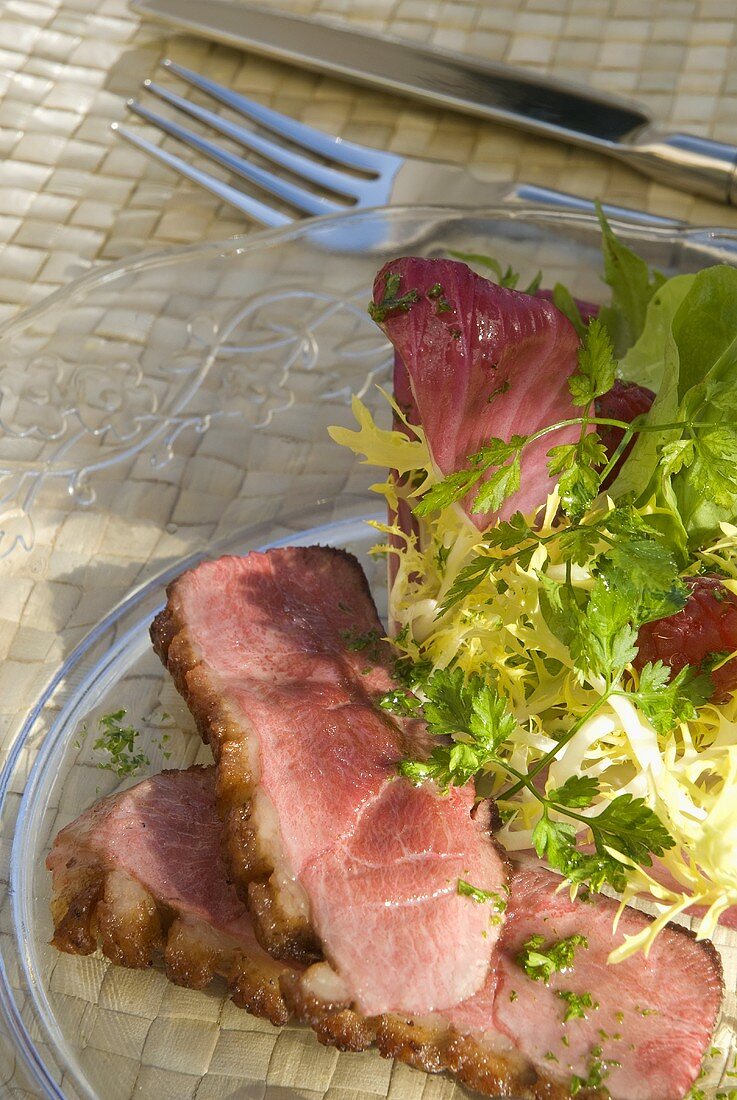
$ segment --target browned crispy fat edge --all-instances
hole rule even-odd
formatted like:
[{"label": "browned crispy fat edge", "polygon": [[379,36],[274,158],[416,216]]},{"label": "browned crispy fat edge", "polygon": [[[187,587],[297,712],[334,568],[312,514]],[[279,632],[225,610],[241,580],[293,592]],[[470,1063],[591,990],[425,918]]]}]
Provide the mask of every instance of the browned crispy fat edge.
[{"label": "browned crispy fat edge", "polygon": [[128,968],[141,969],[163,960],[166,976],[175,984],[198,990],[206,988],[216,976],[225,976],[234,1004],[277,1025],[287,1023],[289,1012],[279,986],[279,977],[285,968],[267,957],[253,959],[241,950],[235,941],[206,924],[177,917],[161,904],[137,881],[119,871],[104,872],[100,867],[93,878],[87,870],[84,883],[75,891],[74,884],[53,902],[55,930],[51,943],[63,952],[88,955],[99,947],[114,964]]},{"label": "browned crispy fat edge", "polygon": [[91,928],[93,913],[100,899],[103,886],[102,881],[96,880],[88,885],[82,886],[74,895],[68,907],[62,905],[60,913],[54,912],[54,934],[50,942],[59,950],[70,954],[89,955],[97,948],[97,939]]},{"label": "browned crispy fat edge", "polygon": [[307,963],[322,958],[321,948],[307,917],[287,912],[269,879],[274,869],[271,853],[260,841],[258,830],[252,827],[250,801],[255,789],[247,743],[241,724],[232,716],[218,692],[213,689],[207,672],[202,666],[188,631],[177,610],[177,580],[167,588],[168,604],[154,619],[150,632],[154,649],[167,668],[193,716],[203,741],[210,744],[217,764],[217,804],[223,823],[223,855],[238,895],[248,907],[259,943],[274,957],[288,962]]},{"label": "browned crispy fat edge", "polygon": [[[429,1073],[447,1072],[464,1084],[487,1096],[496,1097],[513,1097],[517,1100],[568,1100],[570,1093],[565,1087],[544,1078],[522,1057],[512,1059],[492,1049],[473,1037],[460,1034],[440,1021],[422,1022],[390,1014],[367,1019],[342,1004],[322,1001],[305,990],[302,975],[293,973],[282,975],[280,984],[288,1007],[296,1019],[312,1028],[320,1042],[342,1050],[361,1051],[374,1044],[382,1056],[395,1059]],[[581,1100],[593,1100],[606,1095],[598,1091],[586,1090],[580,1093]]]},{"label": "browned crispy fat edge", "polygon": [[342,1003],[328,1003],[306,992],[300,973],[291,972],[281,976],[280,985],[287,1007],[298,1021],[311,1027],[322,1044],[335,1047],[342,1051],[360,1052],[371,1046],[376,1040],[376,1020],[361,1016]]}]

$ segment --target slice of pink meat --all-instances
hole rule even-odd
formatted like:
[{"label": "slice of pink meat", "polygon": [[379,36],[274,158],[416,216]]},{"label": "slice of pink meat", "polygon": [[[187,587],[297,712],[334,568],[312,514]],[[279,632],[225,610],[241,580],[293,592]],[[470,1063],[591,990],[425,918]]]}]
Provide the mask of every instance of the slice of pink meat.
[{"label": "slice of pink meat", "polygon": [[[168,926],[165,958],[170,978],[201,989],[216,971],[228,977],[236,1003],[275,1022],[286,1022],[289,1008],[315,1028],[322,1041],[358,1050],[374,1042],[383,1053],[436,1072],[445,1069],[484,1094],[531,1100],[562,1100],[574,1093],[574,1075],[585,1080],[597,1060],[609,1069],[603,1083],[613,1100],[679,1100],[695,1081],[714,1026],[721,994],[721,971],[714,949],[676,927],[663,931],[646,959],[641,953],[614,967],[606,963],[607,955],[623,935],[641,932],[651,918],[625,908],[618,933],[611,932],[615,903],[598,895],[585,902],[556,891],[561,881],[534,860],[512,867],[507,919],[484,987],[468,1001],[425,1019],[387,1015],[367,1019],[338,1005],[306,1003],[300,992],[304,975],[273,961],[259,947],[219,857],[220,824],[215,813],[215,768],[198,768],[165,772],[100,802],[59,833],[47,862],[53,871],[55,944],[63,950],[80,952],[80,942],[69,935],[76,930],[92,951],[98,939],[114,961],[128,965],[149,965],[156,947],[163,947],[160,934],[146,956],[109,948],[109,920],[100,920],[100,909],[84,905],[86,890],[107,878],[143,883]],[[407,854],[420,846],[414,833],[427,825],[424,812],[405,812],[400,785],[395,785],[399,830],[391,830],[385,817],[368,845],[345,851],[355,887],[342,897],[357,948],[369,951],[373,932],[370,908],[356,903],[365,888],[372,897],[374,876],[383,883],[386,868],[376,853]],[[527,977],[515,959],[526,940],[537,933],[549,944],[573,934],[584,935],[589,946],[577,948],[571,970],[553,976],[548,987]],[[101,905],[109,918],[111,906],[141,949],[140,894],[131,899],[120,891]],[[427,924],[418,918],[415,955],[424,967],[443,967],[448,947],[445,936],[423,943]],[[586,1009],[586,1017],[564,1021],[565,1004],[557,992],[589,993],[597,1006]],[[430,816],[436,830],[449,830],[434,802]],[[398,982],[413,978],[400,959],[392,972]]]},{"label": "slice of pink meat", "polygon": [[232,885],[226,887],[219,846],[212,768],[194,767],[185,771],[167,771],[124,792],[104,799],[59,833],[46,862],[53,873],[58,894],[65,891],[65,877],[76,877],[81,862],[126,873],[134,878],[162,904],[192,919],[201,920],[247,945],[257,948],[252,927]]},{"label": "slice of pink meat", "polygon": [[[350,993],[350,1000],[366,1015],[392,1011],[426,1013],[460,1001],[481,987],[499,929],[489,922],[489,910],[456,893],[459,876],[487,891],[501,892],[506,880],[506,864],[467,791],[441,795],[434,787],[417,788],[397,777],[396,768],[416,731],[398,723],[376,705],[392,685],[392,649],[380,640],[383,630],[358,561],[344,552],[318,547],[294,547],[202,564],[173,583],[166,611],[153,629],[158,651],[170,666],[218,760],[221,807],[226,816],[249,812],[248,829],[259,831],[272,856],[267,918],[280,894],[299,892],[324,953]],[[224,848],[235,878],[265,936],[264,913],[253,908],[252,879],[265,877],[241,859],[243,833],[233,828]],[[429,964],[440,937],[445,941],[443,966]],[[253,774],[239,787],[246,745]]]},{"label": "slice of pink meat", "polygon": [[[607,963],[608,954],[628,935],[639,934],[651,918],[629,907],[623,911],[616,934],[611,931],[618,904],[604,896],[595,896],[589,904],[571,900],[567,889],[559,890],[561,879],[531,860],[513,871],[507,917],[498,946],[499,960],[484,989],[471,1000],[448,1013],[449,1019],[462,1032],[478,1032],[489,1019],[530,1059],[538,1072],[570,1086],[576,1077],[586,1081],[601,1068],[603,1085],[614,1100],[680,1100],[695,1082],[714,1029],[722,998],[721,966],[715,948],[708,942],[697,943],[685,930],[669,925],[658,936],[646,957],[640,952],[613,966]],[[529,978],[516,959],[526,941],[533,935],[542,935],[547,946],[574,935],[584,935],[589,946],[576,948],[571,970],[553,974],[548,984]],[[585,1008],[585,1017],[564,1021],[567,1003],[559,993],[588,994],[596,1007]]]},{"label": "slice of pink meat", "polygon": [[[436,464],[444,476],[467,466],[469,457],[493,436],[509,440],[513,434],[526,435],[578,414],[568,393],[568,378],[577,368],[578,336],[568,319],[550,302],[500,287],[475,274],[467,265],[452,260],[403,257],[384,265],[374,281],[374,302],[379,306],[385,295],[388,276],[399,276],[398,297],[415,291],[417,298],[407,309],[389,309],[381,324],[402,360],[396,375],[401,389],[405,386],[401,363],[407,372],[414,405]],[[554,483],[547,471],[547,452],[552,446],[572,442],[579,436],[578,428],[561,429],[531,444],[523,453],[521,488],[504,502],[498,513],[471,514],[472,493],[463,505],[479,530],[519,510],[528,514],[543,504]]]}]

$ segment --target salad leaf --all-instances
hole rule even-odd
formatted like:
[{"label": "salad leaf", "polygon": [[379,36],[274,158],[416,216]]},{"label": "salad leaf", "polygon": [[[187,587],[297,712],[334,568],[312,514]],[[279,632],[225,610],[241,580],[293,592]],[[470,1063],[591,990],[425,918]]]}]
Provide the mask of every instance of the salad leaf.
[{"label": "salad leaf", "polygon": [[602,232],[602,249],[604,261],[604,278],[612,290],[611,304],[601,309],[600,316],[611,337],[616,352],[620,357],[639,338],[644,328],[648,303],[655,292],[666,280],[663,274],[655,270],[651,271],[645,262],[615,236],[599,205],[597,211]]},{"label": "salad leaf", "polygon": [[696,275],[686,274],[668,279],[655,293],[648,303],[644,327],[637,341],[628,350],[619,364],[619,372],[622,378],[635,382],[658,393],[662,385],[665,368],[664,352],[668,336],[672,330],[674,318],[686,295],[691,291]]},{"label": "salad leaf", "polygon": [[690,437],[679,441],[682,445],[677,451],[673,445],[664,457],[669,471],[675,471],[672,476],[672,488],[679,514],[691,541],[699,544],[718,531],[720,523],[737,520],[737,360],[733,379],[718,383],[700,383],[689,389],[682,406],[682,413],[691,426]]},{"label": "salad leaf", "polygon": [[678,395],[681,402],[692,387],[702,382],[734,382],[737,377],[737,270],[724,264],[705,269],[694,276],[691,288],[674,317],[672,329],[679,353],[679,376]]},{"label": "salad leaf", "polygon": [[[492,480],[480,503],[487,511],[475,512],[470,495],[458,500],[471,523],[483,531],[497,518],[507,519],[518,510],[528,514],[543,504],[553,484],[546,467],[546,453],[552,443],[574,442],[579,434],[575,426],[557,430],[554,440],[545,436],[528,445],[521,457],[519,489],[515,460],[500,474],[501,464],[472,460],[492,440],[511,442],[512,436],[527,437],[540,429],[576,416],[566,383],[575,370],[578,338],[569,323],[545,300],[524,296],[483,279],[464,264],[452,260],[403,257],[381,269],[374,283],[374,302],[382,305],[388,280],[399,276],[399,285],[391,284],[393,298],[403,298],[414,290],[418,299],[405,311],[393,311],[381,324],[407,369],[419,418],[436,468],[444,478],[465,470],[471,461],[480,487]],[[435,290],[438,286],[451,309],[438,313]]]},{"label": "salad leaf", "polygon": [[613,357],[612,343],[604,326],[598,318],[594,318],[584,332],[578,354],[578,371],[568,379],[573,402],[577,406],[587,406],[610,389],[614,383],[616,372],[616,364]]},{"label": "salad leaf", "polygon": [[711,677],[705,673],[701,673],[687,665],[673,678],[671,668],[658,661],[642,667],[638,689],[627,694],[635,699],[656,730],[661,733],[666,733],[679,723],[697,717],[697,708],[707,702],[713,692]]},{"label": "salad leaf", "polygon": [[551,297],[554,304],[569,320],[575,329],[579,337],[583,337],[587,327],[578,304],[568,289],[564,284],[558,282],[554,285]]},{"label": "salad leaf", "polygon": [[613,498],[628,496],[638,499],[643,497],[647,490],[654,492],[653,479],[658,466],[660,451],[663,445],[680,438],[680,429],[656,430],[660,425],[668,425],[677,420],[678,404],[679,354],[673,335],[670,331],[666,336],[663,358],[661,384],[646,420],[648,431],[639,434],[632,451],[609,491]]}]

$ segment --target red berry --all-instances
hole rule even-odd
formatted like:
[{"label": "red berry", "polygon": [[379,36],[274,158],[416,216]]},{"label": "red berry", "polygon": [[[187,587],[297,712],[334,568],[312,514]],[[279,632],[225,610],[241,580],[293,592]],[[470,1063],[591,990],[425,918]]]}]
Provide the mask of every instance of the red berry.
[{"label": "red berry", "polygon": [[[638,653],[634,663],[639,670],[648,662],[662,661],[677,674],[686,664],[700,669],[712,656],[737,651],[737,597],[715,576],[701,576],[685,580],[690,593],[683,609],[672,616],[645,624],[640,628],[638,636]],[[714,687],[713,701],[723,702],[737,686],[737,656],[711,672]]]},{"label": "red berry", "polygon": [[[649,411],[655,396],[652,391],[633,382],[616,380],[612,388],[595,402],[596,417],[614,419],[630,423],[637,417]],[[613,454],[624,436],[624,429],[613,426],[600,425],[597,430],[608,458]],[[602,487],[606,489],[615,479],[634,444],[634,438],[628,445],[614,468],[607,477]]]}]

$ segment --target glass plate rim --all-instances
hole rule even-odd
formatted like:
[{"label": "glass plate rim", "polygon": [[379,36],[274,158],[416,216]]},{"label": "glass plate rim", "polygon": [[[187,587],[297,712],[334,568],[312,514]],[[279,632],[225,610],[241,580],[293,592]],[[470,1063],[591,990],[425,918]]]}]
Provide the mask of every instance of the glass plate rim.
[{"label": "glass plate rim", "polygon": [[[183,258],[221,252],[238,254],[275,247],[290,240],[305,236],[316,227],[359,223],[364,219],[379,216],[394,221],[408,215],[417,218],[434,215],[459,215],[486,218],[502,217],[511,220],[551,221],[573,226],[590,226],[597,223],[597,213],[548,206],[539,202],[503,200],[493,203],[463,207],[443,204],[376,206],[294,221],[276,229],[269,228],[210,241],[142,251],[130,257],[96,266],[0,324],[0,342],[33,322],[48,310],[120,275],[177,262]],[[621,225],[650,239],[697,244],[722,240],[737,248],[737,229],[717,224],[695,226],[688,223],[665,225],[660,221],[650,221],[647,214],[634,211],[632,219],[618,213],[607,217],[611,226]]]},{"label": "glass plate rim", "polygon": [[[183,571],[202,561],[233,549],[234,545],[250,542],[256,552],[293,544],[307,537],[317,540],[382,517],[380,513],[368,511],[340,517],[329,502],[319,506],[299,509],[280,518],[280,523],[295,525],[293,532],[276,539],[261,540],[273,526],[273,521],[267,520],[240,528],[207,547],[183,556],[138,585],[100,619],[70,653],[46,686],[18,733],[0,773],[0,814],[4,811],[9,786],[22,748],[47,703],[64,679],[86,656],[104,633],[120,622],[143,601]],[[24,948],[23,931],[28,926],[24,916],[27,906],[27,872],[19,862],[19,852],[24,840],[23,824],[33,805],[36,788],[62,740],[69,717],[80,705],[76,691],[74,696],[62,705],[29,772],[18,809],[10,855],[10,905],[13,922],[13,934],[25,984],[29,990],[36,984]],[[22,1019],[8,981],[4,957],[0,953],[0,1013],[9,1026],[16,1050],[35,1079],[54,1100],[65,1100],[65,1094],[49,1071],[46,1059],[40,1056],[37,1045]],[[130,626],[116,641],[85,673],[83,683],[88,683],[129,644],[132,631],[140,629],[140,622]],[[55,1060],[62,1072],[70,1068],[60,1052],[61,1048],[47,1024],[53,1013],[47,1012],[36,1021],[55,1048]],[[304,527],[300,521],[308,516],[315,517],[316,512],[330,513],[333,518],[316,526]],[[96,1095],[85,1078],[76,1078],[75,1088],[83,1087],[85,1100],[95,1100]],[[351,495],[346,498],[347,506],[360,502],[367,507],[373,502],[370,498]],[[34,993],[34,999],[49,1008],[45,991]]]}]

